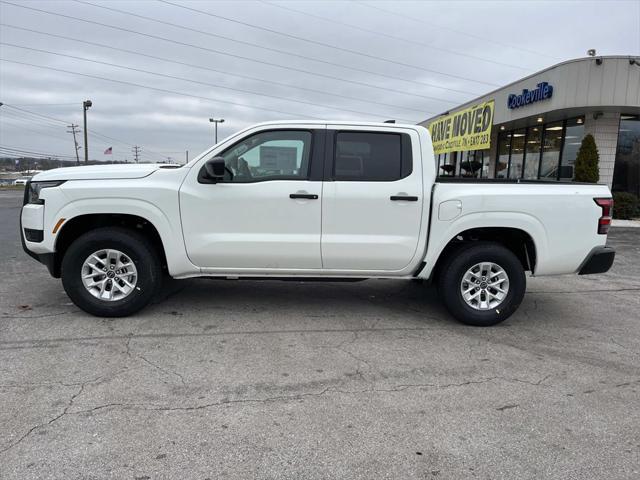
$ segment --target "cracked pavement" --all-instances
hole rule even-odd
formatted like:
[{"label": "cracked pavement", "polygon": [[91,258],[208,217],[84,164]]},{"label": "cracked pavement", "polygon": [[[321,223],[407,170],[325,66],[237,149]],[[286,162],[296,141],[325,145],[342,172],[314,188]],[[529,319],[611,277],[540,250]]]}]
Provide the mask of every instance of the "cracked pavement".
[{"label": "cracked pavement", "polygon": [[501,326],[485,329],[462,326],[448,317],[432,288],[417,283],[376,280],[358,283],[320,283],[193,280],[168,283],[160,300],[133,318],[103,319],[87,316],[68,301],[58,280],[49,277],[45,268],[22,253],[18,235],[19,192],[0,192],[0,260],[3,274],[0,289],[0,479],[248,479],[311,479],[342,478],[369,479],[633,479],[640,474],[640,230],[612,228],[609,242],[619,250],[613,270],[604,276],[528,278],[528,292],[519,311]]}]

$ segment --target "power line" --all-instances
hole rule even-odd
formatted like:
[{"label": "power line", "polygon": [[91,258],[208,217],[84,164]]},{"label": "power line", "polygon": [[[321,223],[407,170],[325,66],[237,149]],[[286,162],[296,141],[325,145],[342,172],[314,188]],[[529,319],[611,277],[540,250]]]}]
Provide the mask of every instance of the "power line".
[{"label": "power line", "polygon": [[[467,31],[455,29],[451,27],[433,24],[434,27],[452,31],[455,33],[468,36],[486,42],[490,42],[505,47],[554,59],[559,60],[561,58],[544,53],[529,49],[508,44],[470,33]],[[376,6],[371,5],[363,1],[353,0],[352,1],[365,7],[383,12],[383,13],[392,15],[418,23],[424,28],[426,22],[421,19],[420,20],[397,12],[398,11],[389,10]]]},{"label": "power line", "polygon": [[[42,122],[34,126],[35,120],[20,112],[15,112],[3,108],[0,114],[0,120],[6,124],[9,122],[5,127],[9,126],[14,128],[28,131],[40,135],[48,136],[57,140],[62,140],[62,138],[67,138],[61,130],[62,125],[53,125],[53,123],[45,123],[49,121],[38,121]],[[5,108],[10,106],[5,104]],[[12,123],[10,122],[18,122],[18,124]],[[24,126],[26,122],[28,126]],[[34,127],[40,127],[38,129]]]},{"label": "power line", "polygon": [[[21,131],[25,130],[33,133],[40,137],[45,136],[61,141],[65,141],[66,142],[66,135],[60,131],[58,126],[54,126],[46,123],[38,125],[41,128],[47,127],[55,130],[62,135],[55,135],[49,132],[26,127],[22,124],[18,126],[10,123],[7,125],[8,120],[23,122],[27,122],[31,125],[39,119],[35,119],[26,117],[13,117],[9,116],[9,118],[2,118],[2,120],[5,124],[4,128],[13,128],[18,129]],[[73,126],[77,127],[77,125],[74,124],[66,126],[71,129],[66,132],[74,134],[74,142],[76,157],[78,157],[78,152],[81,147],[78,145],[75,134],[81,131],[79,130],[73,131]],[[4,111],[2,117],[4,117],[9,113],[15,113]],[[104,143],[104,141],[98,141],[98,143]],[[63,140],[63,135],[65,139]]]},{"label": "power line", "polygon": [[28,114],[36,116],[41,117],[58,122],[59,122],[66,125],[68,122],[63,120],[52,117],[47,115],[35,113],[16,106],[12,104],[11,105],[7,104],[4,104],[6,107],[15,109]]},{"label": "power line", "polygon": [[[0,58],[0,61],[28,66],[65,73],[76,75],[88,78],[92,78],[141,88],[153,90],[165,93],[169,93],[187,97],[222,103],[272,112],[289,115],[298,116],[298,114],[252,105],[233,102],[217,99],[218,98],[207,97],[161,88],[120,80],[66,70],[24,62]],[[322,119],[318,117],[306,115],[306,117],[314,119]]]},{"label": "power line", "polygon": [[62,154],[52,154],[41,152],[32,151],[24,149],[20,149],[18,148],[0,145],[0,150],[16,154],[25,154],[39,156],[45,158],[57,157],[58,158],[66,158],[73,159],[74,157],[68,155]]},{"label": "power line", "polygon": [[[377,117],[384,117],[388,115],[382,113],[368,112],[343,108],[332,105],[326,105],[274,95],[266,94],[248,90],[224,86],[224,85],[210,83],[183,77],[180,77],[122,65],[90,59],[82,57],[60,53],[42,49],[33,48],[6,42],[0,42],[0,45],[2,45],[64,57],[123,69],[147,74],[191,83],[219,88],[280,100],[303,104],[317,107]],[[409,122],[412,120],[399,119]]]},{"label": "power line", "polygon": [[[497,84],[439,71],[418,66],[390,59],[369,54],[368,53],[337,46],[287,33],[234,19],[215,14],[183,5],[174,3],[167,0],[157,0],[157,1],[180,8],[238,24],[293,39],[337,50],[364,57],[426,72],[433,73],[458,79],[493,86],[498,86]],[[81,3],[89,3],[78,0],[74,0]]]},{"label": "power line", "polygon": [[[4,106],[10,108],[21,111],[19,112],[26,117],[25,120],[34,121],[28,115],[42,118],[53,124],[46,125],[52,128],[54,127],[53,122],[57,122],[67,126],[69,120],[65,120],[58,118],[38,113],[32,111],[17,107],[13,104],[8,104],[4,103]],[[92,129],[91,132],[92,137],[98,137],[99,141],[97,142],[108,145],[104,140],[100,140],[100,138],[105,138],[108,140],[113,141],[128,146],[133,146],[133,144],[104,134]],[[160,158],[164,158],[161,155],[148,149],[148,153],[154,154]],[[18,112],[8,112],[3,109],[3,114],[11,113],[15,114]],[[73,103],[73,105],[77,105],[77,103]]]},{"label": "power line", "polygon": [[[68,127],[69,121],[30,111],[17,107],[13,104],[4,104],[5,107],[14,109],[19,111],[4,110],[2,115],[12,115],[14,120],[18,120],[23,122],[27,122],[31,124],[38,121],[41,128],[49,128],[58,132],[60,127],[63,126]],[[77,105],[77,103],[73,103],[73,105]],[[94,133],[92,129],[92,136]]]},{"label": "power line", "polygon": [[[12,28],[37,34],[76,42],[104,48],[139,56],[184,66],[213,72],[229,76],[281,86],[289,89],[293,89],[321,94],[330,96],[388,107],[425,113],[429,113],[424,109],[420,109],[393,104],[389,104],[361,98],[320,90],[275,81],[262,78],[232,73],[223,70],[219,70],[200,65],[187,63],[163,57],[147,54],[137,51],[120,48],[109,45],[61,35],[41,31],[4,23],[0,23],[0,26],[5,27]],[[448,103],[452,102],[442,98],[408,93],[397,91],[397,93],[409,96],[413,96]],[[388,89],[381,87],[374,87],[382,89],[389,91]]]},{"label": "power line", "polygon": [[57,160],[67,162],[75,162],[75,160],[68,158],[63,158],[58,155],[53,154],[49,155],[38,155],[27,153],[18,152],[10,151],[5,151],[0,147],[0,158],[29,158],[37,160]]},{"label": "power line", "polygon": [[[407,94],[407,92],[358,81],[346,79],[331,75],[325,74],[265,61],[250,57],[233,54],[223,51],[201,46],[138,31],[72,16],[17,4],[9,2],[5,0],[1,0],[0,3],[38,12],[104,27],[171,43],[210,52],[221,55],[279,68],[305,74],[368,87],[376,88],[380,90],[397,92]],[[442,89],[464,94],[479,95],[479,93],[450,88],[415,80],[409,80],[389,75],[363,70],[358,70],[366,73],[386,78],[424,86]]]},{"label": "power line", "polygon": [[[225,36],[197,29],[183,25],[165,21],[154,18],[141,15],[131,12],[89,2],[80,0],[73,0],[79,3],[143,19],[149,21],[182,29],[217,38],[222,38],[234,42],[303,59],[357,71],[365,73],[378,75],[377,73],[369,70],[360,69],[353,66],[329,61],[287,51]],[[311,40],[306,39],[270,29],[265,29],[269,32],[307,42],[319,44],[326,47],[357,54],[383,61],[410,67],[431,73],[435,73],[454,78],[492,86],[498,85],[479,80],[415,66],[388,59],[385,59],[364,53],[358,53],[355,51]],[[234,22],[235,20],[184,6],[161,0],[157,0],[171,5],[192,10],[229,21]],[[439,85],[428,84],[439,89]],[[264,28],[257,26],[252,27],[263,30]],[[239,22],[244,25],[249,25],[242,22]]]},{"label": "power line", "polygon": [[22,123],[28,123],[30,126],[37,122],[39,126],[37,127],[50,129],[49,132],[50,134],[53,129],[58,133],[60,132],[61,125],[55,124],[47,120],[39,119],[35,119],[31,117],[20,112],[16,112],[8,110],[3,109],[2,113],[0,117],[4,122],[8,119]]},{"label": "power line", "polygon": [[529,70],[522,66],[498,61],[491,59],[461,52],[455,50],[437,46],[418,41],[396,36],[379,31],[365,28],[360,26],[330,18],[289,7],[265,0],[257,0],[262,3],[269,6],[320,20],[337,25],[341,25],[346,27],[382,37],[404,42],[413,45],[420,45],[435,50],[439,50],[456,55],[477,60],[494,64],[522,70]]},{"label": "power line", "polygon": [[[9,116],[9,114],[13,115],[17,112],[3,111],[2,117],[8,116],[8,118],[2,118],[3,123],[9,120],[21,122],[21,126],[17,127],[16,125],[9,125],[15,128],[20,128],[40,135],[48,136],[57,140],[62,140],[62,136],[52,134],[48,131],[37,130],[33,128],[24,127],[23,123],[26,122],[32,127],[34,123],[38,123],[38,127],[43,129],[48,128],[57,132],[61,133],[59,129],[62,125],[55,125],[52,123],[47,123],[47,120],[42,120],[38,118],[30,117],[26,115],[22,116]],[[100,138],[94,138],[95,142],[101,145],[103,144],[107,145],[106,141]],[[92,137],[96,136],[93,130],[91,132]],[[124,142],[118,140],[119,144]],[[75,131],[79,133],[79,130]],[[67,125],[67,127],[71,127]],[[67,138],[69,137],[63,136]]]},{"label": "power line", "polygon": [[[237,104],[220,100],[172,90],[159,88],[141,84],[92,75],[44,66],[23,62],[1,58],[0,61],[28,66],[48,70],[56,71],[84,77],[92,78],[106,81],[121,84],[158,91],[165,93],[169,93],[182,96],[216,102],[230,103],[236,105],[248,106],[243,104]],[[271,111],[278,113],[290,113],[259,107],[251,107],[257,109]],[[306,118],[320,119],[320,118],[307,115]]]},{"label": "power line", "polygon": [[[22,125],[18,125],[8,122],[7,119],[1,119],[4,124],[3,129],[14,129],[21,132],[24,131],[34,133],[39,136],[43,136],[43,135],[47,137],[54,138],[59,141],[62,141],[61,137],[59,137],[50,133],[40,131],[29,128]],[[10,119],[13,120],[15,119]]]},{"label": "power line", "polygon": [[3,117],[2,122],[5,124],[3,128],[11,128],[15,129],[19,131],[27,131],[35,134],[39,136],[47,136],[55,139],[62,142],[62,137],[47,132],[35,130],[30,128],[23,125],[17,125],[9,121],[11,120],[15,121],[17,119],[11,118],[8,119]]},{"label": "power line", "polygon": [[70,155],[59,153],[54,153],[34,152],[29,150],[12,148],[8,148],[0,145],[0,150],[3,150],[5,154],[7,153],[17,155],[30,155],[39,156],[44,158],[55,157],[62,158],[66,158],[70,160],[75,160],[75,158]]},{"label": "power line", "polygon": [[[75,105],[78,103],[74,102],[72,103],[41,103],[21,104],[13,104],[14,106],[18,106],[22,107],[27,106],[66,106]],[[0,26],[8,26],[10,25],[5,25],[0,23]]]}]

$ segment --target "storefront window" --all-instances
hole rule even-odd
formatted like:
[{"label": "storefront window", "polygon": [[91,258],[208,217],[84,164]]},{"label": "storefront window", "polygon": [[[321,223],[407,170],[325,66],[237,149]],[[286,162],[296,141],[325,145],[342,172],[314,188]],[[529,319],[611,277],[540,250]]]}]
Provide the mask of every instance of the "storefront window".
[{"label": "storefront window", "polygon": [[622,115],[620,122],[619,132],[612,187],[612,191],[622,191],[631,193],[640,196],[640,116]]},{"label": "storefront window", "polygon": [[524,179],[538,179],[538,174],[540,159],[540,152],[542,132],[542,127],[530,127],[527,129],[525,162],[524,173]]},{"label": "storefront window", "polygon": [[438,154],[437,157],[437,175],[441,177],[444,173],[442,167],[444,164],[446,158],[446,154]]},{"label": "storefront window", "polygon": [[574,176],[574,166],[578,151],[580,147],[584,134],[584,122],[582,117],[578,118],[567,120],[565,130],[565,137],[563,149],[559,176],[561,180],[573,180]]},{"label": "storefront window", "polygon": [[482,164],[481,171],[481,178],[489,178],[490,162],[490,157],[489,150],[482,150],[476,152],[476,157],[478,160],[478,155],[480,155],[480,160]]},{"label": "storefront window", "polygon": [[509,178],[517,179],[522,177],[524,160],[525,140],[526,130],[524,129],[513,131],[512,137],[511,148],[510,163],[508,173]]},{"label": "storefront window", "polygon": [[464,152],[456,151],[458,152],[452,152],[451,157],[452,155],[452,161],[454,162],[455,166],[454,175],[458,177],[462,175],[461,170],[461,166],[463,155]]},{"label": "storefront window", "polygon": [[473,175],[471,161],[473,160],[472,155],[470,155],[471,152],[466,151],[462,152],[458,152],[460,159],[460,176],[467,177],[472,177]]},{"label": "storefront window", "polygon": [[[500,132],[498,139],[498,157],[496,163],[495,178],[526,179],[559,179],[572,180],[574,163],[584,134],[584,117],[580,117],[543,125],[539,124],[523,129]],[[636,115],[636,122],[640,121]]]},{"label": "storefront window", "polygon": [[[520,179],[573,180],[575,160],[584,135],[584,116],[546,124],[537,124],[529,127],[511,131],[500,131],[498,135],[497,159],[490,159],[490,150],[461,151],[438,155],[438,172],[440,176],[458,176],[472,178],[489,178],[489,163],[495,161],[495,171],[491,173],[495,179]],[[619,145],[625,152],[631,151],[633,142],[638,138],[640,126],[640,116],[626,116],[622,115]],[[620,172],[627,168],[634,168],[633,185],[639,188],[640,161],[636,155],[631,163],[634,167],[626,167],[628,153],[620,153],[623,163],[620,167]],[[628,183],[622,172],[618,176],[620,185]],[[621,185],[621,189],[628,188]]]},{"label": "storefront window", "polygon": [[498,156],[496,160],[495,178],[506,178],[508,171],[509,157],[511,145],[511,131],[506,133],[500,133],[498,141]]},{"label": "storefront window", "polygon": [[461,163],[462,176],[466,177],[475,178],[481,178],[482,170],[482,151],[468,151],[466,152],[462,152],[463,157],[463,161]]},{"label": "storefront window", "polygon": [[455,173],[455,156],[449,153],[439,154],[439,172],[438,172],[440,176],[453,176]]},{"label": "storefront window", "polygon": [[542,149],[542,156],[539,175],[540,179],[557,179],[563,134],[563,122],[556,122],[544,125],[544,133]]}]

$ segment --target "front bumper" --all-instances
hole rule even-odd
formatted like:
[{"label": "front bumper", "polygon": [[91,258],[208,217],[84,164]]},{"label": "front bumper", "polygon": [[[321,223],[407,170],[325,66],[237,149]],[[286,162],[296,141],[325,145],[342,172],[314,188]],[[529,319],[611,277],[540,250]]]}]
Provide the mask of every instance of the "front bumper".
[{"label": "front bumper", "polygon": [[580,267],[578,274],[580,275],[604,273],[610,269],[614,261],[615,255],[615,249],[610,247],[602,246],[593,249],[585,259]]},{"label": "front bumper", "polygon": [[20,221],[20,234],[21,242],[23,249],[28,255],[46,266],[49,272],[52,276],[56,278],[60,278],[60,270],[57,262],[55,253],[36,253],[28,249],[25,240],[24,235],[24,231],[22,225],[22,221]]}]

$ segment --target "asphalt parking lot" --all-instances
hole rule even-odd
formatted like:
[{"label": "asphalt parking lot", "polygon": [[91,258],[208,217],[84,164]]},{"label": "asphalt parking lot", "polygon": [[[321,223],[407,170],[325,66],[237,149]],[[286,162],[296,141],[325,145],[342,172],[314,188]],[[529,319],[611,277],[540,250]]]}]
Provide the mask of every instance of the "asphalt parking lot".
[{"label": "asphalt parking lot", "polygon": [[331,478],[386,479],[636,479],[640,477],[640,229],[614,228],[608,239],[619,251],[613,270],[603,276],[529,278],[527,297],[517,314],[498,327],[483,329],[464,326],[448,318],[433,289],[416,283],[375,280],[357,283],[321,283],[190,280],[168,284],[161,300],[134,317],[114,320],[89,317],[69,302],[60,283],[21,250],[18,231],[20,192],[0,192],[0,479],[249,479],[324,479]]}]

